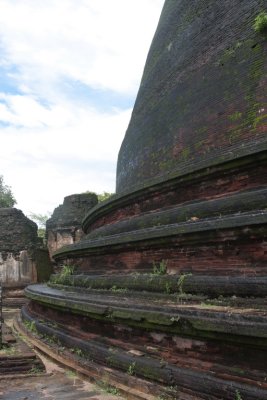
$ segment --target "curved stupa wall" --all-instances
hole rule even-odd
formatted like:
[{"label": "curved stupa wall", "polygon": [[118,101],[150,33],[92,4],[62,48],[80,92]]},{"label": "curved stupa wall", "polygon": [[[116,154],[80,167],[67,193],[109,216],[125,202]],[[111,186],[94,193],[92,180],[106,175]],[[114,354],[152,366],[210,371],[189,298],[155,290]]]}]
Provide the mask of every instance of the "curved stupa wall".
[{"label": "curved stupa wall", "polygon": [[264,7],[264,0],[241,1],[221,0],[204,1],[198,0],[182,1],[166,0],[164,7],[148,56],[143,76],[130,123],[119,153],[117,169],[117,192],[121,193],[149,183],[157,177],[165,178],[205,167],[254,152],[266,146],[267,115],[266,96],[266,41],[264,36],[254,31],[254,19]]},{"label": "curved stupa wall", "polygon": [[267,400],[266,366],[267,352],[267,208],[266,71],[267,32],[259,33],[254,31],[255,17],[265,10],[264,18],[267,29],[267,0],[166,0],[159,24],[149,54],[130,124],[119,154],[117,176],[117,194],[88,211],[82,225],[85,235],[79,242],[58,249],[53,256],[56,262],[63,265],[61,273],[53,275],[48,285],[32,285],[25,290],[31,303],[21,312],[27,326],[34,325],[39,336],[35,341],[42,350],[48,345],[48,353],[65,358],[65,362],[77,365],[79,371],[118,387],[132,399],[154,400],[159,399],[178,400]]}]

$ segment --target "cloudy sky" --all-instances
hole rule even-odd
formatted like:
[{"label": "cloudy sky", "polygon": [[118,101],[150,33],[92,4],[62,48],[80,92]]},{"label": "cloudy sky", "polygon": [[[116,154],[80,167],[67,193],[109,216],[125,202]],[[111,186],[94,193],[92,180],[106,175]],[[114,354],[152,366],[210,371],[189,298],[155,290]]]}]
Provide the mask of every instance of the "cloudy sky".
[{"label": "cloudy sky", "polygon": [[165,0],[0,0],[0,175],[4,176],[5,184],[11,186],[19,207],[26,215],[32,212],[45,214],[53,209],[63,201],[64,196],[89,190],[99,192],[115,190],[115,176],[117,155],[128,124],[141,77],[147,53]]}]

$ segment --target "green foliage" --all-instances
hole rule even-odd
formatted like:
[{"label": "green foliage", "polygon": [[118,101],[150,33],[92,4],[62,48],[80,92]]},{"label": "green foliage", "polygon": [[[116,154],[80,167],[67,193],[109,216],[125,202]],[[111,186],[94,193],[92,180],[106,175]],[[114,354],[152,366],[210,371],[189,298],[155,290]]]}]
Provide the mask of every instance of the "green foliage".
[{"label": "green foliage", "polygon": [[0,176],[0,206],[1,208],[8,207],[13,207],[16,203],[16,201],[14,197],[10,187],[4,184],[3,176],[1,174]]},{"label": "green foliage", "polygon": [[160,275],[165,275],[167,271],[167,262],[166,260],[162,260],[162,261],[158,263],[158,266],[153,260],[153,275],[159,276]]},{"label": "green foliage", "polygon": [[184,282],[186,278],[187,277],[193,275],[190,273],[186,274],[181,274],[179,278],[177,283],[180,295],[184,294],[183,287]]},{"label": "green foliage", "polygon": [[109,384],[109,382],[104,379],[100,381],[97,381],[97,385],[100,387],[102,391],[108,394],[117,395],[115,396],[120,396],[120,391],[115,387]]},{"label": "green foliage", "polygon": [[114,193],[105,192],[104,190],[104,192],[97,194],[98,200],[100,202],[104,201],[110,198]]},{"label": "green foliage", "polygon": [[1,349],[0,350],[0,355],[15,355],[13,354],[17,351],[16,350],[14,346],[11,347],[7,345],[3,345]]},{"label": "green foliage", "polygon": [[37,333],[37,329],[35,323],[35,321],[31,321],[25,320],[23,322],[25,326],[29,331],[33,333]]},{"label": "green foliage", "polygon": [[54,276],[53,277],[51,282],[57,284],[64,284],[66,279],[67,278],[74,274],[75,268],[75,266],[71,265],[63,265],[61,270],[60,273]]},{"label": "green foliage", "polygon": [[243,400],[240,394],[239,390],[236,390],[235,400]]},{"label": "green foliage", "polygon": [[228,117],[230,121],[235,122],[233,121],[237,121],[242,117],[242,113],[237,111],[235,112]]},{"label": "green foliage", "polygon": [[115,285],[113,285],[110,289],[111,292],[116,293],[125,293],[127,292],[127,288],[119,288]]},{"label": "green foliage", "polygon": [[258,33],[262,33],[267,32],[267,13],[265,12],[261,12],[255,19],[253,27],[256,32]]},{"label": "green foliage", "polygon": [[41,228],[45,229],[46,225],[46,221],[50,218],[52,213],[50,212],[45,213],[47,214],[40,214],[31,212],[29,215],[30,218],[37,223],[38,227]]},{"label": "green foliage", "polygon": [[133,362],[128,366],[127,373],[127,374],[132,376],[132,374],[133,376],[135,372],[135,368],[136,364],[137,363]]},{"label": "green foliage", "polygon": [[75,266],[71,265],[63,265],[60,275],[64,278],[69,276],[74,274]]},{"label": "green foliage", "polygon": [[28,371],[29,374],[39,374],[43,372],[43,371],[40,366],[36,365],[37,366],[32,366],[31,370]]},{"label": "green foliage", "polygon": [[46,214],[40,214],[31,212],[29,215],[29,218],[33,220],[38,226],[38,232],[37,230],[38,237],[42,238],[43,240],[45,239],[46,225],[46,221],[50,218],[52,214],[51,212],[47,212]]}]

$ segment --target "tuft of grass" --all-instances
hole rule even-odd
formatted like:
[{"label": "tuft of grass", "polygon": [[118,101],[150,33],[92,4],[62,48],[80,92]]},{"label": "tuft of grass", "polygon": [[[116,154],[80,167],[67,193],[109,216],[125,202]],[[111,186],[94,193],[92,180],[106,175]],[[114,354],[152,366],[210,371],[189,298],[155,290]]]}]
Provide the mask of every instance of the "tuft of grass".
[{"label": "tuft of grass", "polygon": [[36,326],[35,321],[31,321],[23,320],[23,322],[26,328],[31,332],[36,334],[37,333],[37,329]]},{"label": "tuft of grass", "polygon": [[243,400],[239,391],[240,390],[236,390],[235,395],[235,400]]},{"label": "tuft of grass", "polygon": [[40,366],[32,366],[32,367],[28,372],[28,374],[39,374],[43,372],[43,371]]},{"label": "tuft of grass", "polygon": [[136,362],[132,362],[128,367],[127,372],[127,374],[132,376],[132,374],[133,376],[135,372]]},{"label": "tuft of grass", "polygon": [[115,285],[113,285],[110,289],[111,292],[114,293],[127,293],[128,289],[127,291],[127,288],[119,288]]},{"label": "tuft of grass", "polygon": [[186,273],[188,274],[181,274],[179,278],[177,283],[178,287],[178,288],[180,295],[184,294],[183,287],[185,279],[189,276],[193,276],[192,275],[191,273]]},{"label": "tuft of grass", "polygon": [[266,33],[267,31],[267,13],[265,12],[260,12],[262,13],[258,14],[254,21],[254,23],[253,27],[255,31],[255,32],[260,33]]},{"label": "tuft of grass", "polygon": [[167,270],[167,262],[166,260],[162,260],[162,261],[158,263],[158,266],[153,260],[153,275],[157,276],[164,275],[166,274]]}]

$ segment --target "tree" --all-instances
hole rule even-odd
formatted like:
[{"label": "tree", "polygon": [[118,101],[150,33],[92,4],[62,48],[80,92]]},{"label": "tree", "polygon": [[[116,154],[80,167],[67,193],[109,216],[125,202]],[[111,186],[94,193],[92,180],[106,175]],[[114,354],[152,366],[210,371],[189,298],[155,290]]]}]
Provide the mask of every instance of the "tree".
[{"label": "tree", "polygon": [[12,207],[17,203],[12,192],[10,187],[4,184],[3,176],[1,174],[0,177],[0,206],[1,208],[6,207]]},{"label": "tree", "polygon": [[51,212],[47,212],[47,214],[40,214],[31,212],[29,215],[29,216],[33,221],[37,223],[38,227],[38,236],[44,239],[45,235],[46,225],[46,221],[50,218],[52,214]]},{"label": "tree", "polygon": [[114,193],[105,192],[104,190],[104,192],[97,194],[98,200],[100,202],[104,201],[111,197]]}]

